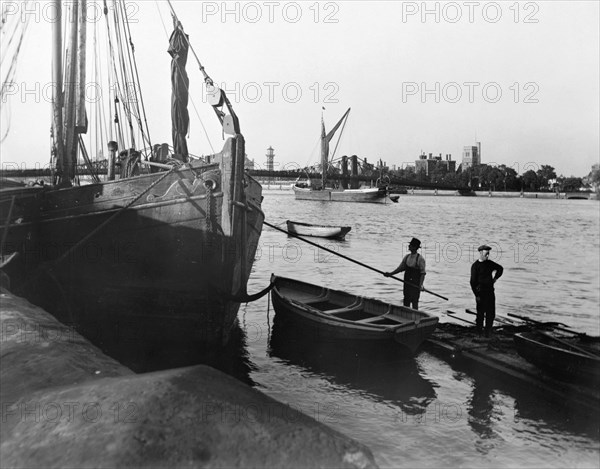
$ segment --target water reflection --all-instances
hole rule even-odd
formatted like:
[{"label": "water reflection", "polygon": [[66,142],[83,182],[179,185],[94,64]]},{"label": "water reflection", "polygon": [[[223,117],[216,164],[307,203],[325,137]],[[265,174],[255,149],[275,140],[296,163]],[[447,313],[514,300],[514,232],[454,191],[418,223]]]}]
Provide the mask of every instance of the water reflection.
[{"label": "water reflection", "polygon": [[397,345],[391,342],[387,345],[358,345],[344,341],[310,340],[315,335],[307,334],[305,329],[294,327],[275,316],[268,346],[268,354],[290,364],[301,367],[335,384],[340,385],[366,393],[378,400],[391,401],[409,415],[422,414],[427,407],[436,397],[436,393],[431,382],[423,378],[419,366],[413,358],[402,355],[401,350]]},{"label": "water reflection", "polygon": [[[590,407],[575,405],[570,401],[554,397],[543,391],[510,378],[499,381],[495,375],[473,367],[466,367],[473,382],[472,391],[467,401],[468,423],[470,428],[479,438],[475,445],[478,452],[487,453],[495,446],[492,442],[499,437],[500,427],[508,422],[516,428],[521,428],[524,424],[539,431],[556,431],[555,439],[558,445],[560,440],[567,440],[571,437],[589,437],[597,441],[600,436],[600,410],[596,404]],[[464,370],[465,367],[454,364],[452,368]],[[583,447],[589,444],[582,440]]]},{"label": "water reflection", "polygon": [[468,419],[469,426],[481,439],[490,439],[495,435],[492,427],[493,421],[492,417],[494,412],[494,402],[493,398],[494,390],[494,386],[485,378],[473,380],[473,386],[472,393],[467,403]]}]

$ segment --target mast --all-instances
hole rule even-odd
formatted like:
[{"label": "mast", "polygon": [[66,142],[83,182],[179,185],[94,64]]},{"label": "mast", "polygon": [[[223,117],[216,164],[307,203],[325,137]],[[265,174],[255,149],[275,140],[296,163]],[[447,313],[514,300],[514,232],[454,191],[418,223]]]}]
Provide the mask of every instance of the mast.
[{"label": "mast", "polygon": [[62,91],[63,87],[62,70],[62,13],[60,0],[52,2],[56,13],[56,20],[52,26],[52,80],[54,83],[52,98],[53,114],[53,125],[55,150],[56,159],[55,163],[59,178],[61,177],[64,154],[63,125],[63,115],[62,111],[63,105],[63,95]]},{"label": "mast", "polygon": [[61,177],[60,175],[59,185],[65,187],[70,187],[74,178],[75,166],[76,141],[75,124],[75,108],[76,104],[75,91],[75,87],[77,75],[77,61],[78,27],[79,18],[78,9],[78,1],[72,2],[71,26],[69,36],[69,43],[67,57],[67,80],[65,94],[65,128],[66,130],[64,154],[62,160]]},{"label": "mast", "polygon": [[321,172],[322,170],[321,179],[322,183],[321,186],[323,190],[325,188],[326,180],[327,163],[328,161],[329,145],[326,136],[323,115],[321,117]]},{"label": "mast", "polygon": [[351,108],[348,109],[328,134],[325,134],[325,128],[324,121],[322,115],[321,122],[322,126],[321,133],[321,155],[322,177],[322,187],[325,188],[326,178],[326,174],[329,157],[329,143],[332,139],[335,133],[338,129],[342,123],[348,116]]},{"label": "mast", "polygon": [[77,88],[76,103],[75,128],[77,134],[86,133],[88,124],[85,105],[86,73],[86,59],[87,13],[87,0],[79,0],[80,4],[79,8],[78,29],[78,47],[77,60],[78,68],[76,84]]}]

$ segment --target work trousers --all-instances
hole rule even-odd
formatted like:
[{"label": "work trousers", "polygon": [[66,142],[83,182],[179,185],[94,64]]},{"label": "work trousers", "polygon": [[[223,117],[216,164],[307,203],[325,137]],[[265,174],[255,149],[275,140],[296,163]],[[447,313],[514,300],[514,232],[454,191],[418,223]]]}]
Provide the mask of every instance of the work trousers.
[{"label": "work trousers", "polygon": [[485,329],[486,335],[489,335],[492,329],[495,316],[495,297],[494,290],[490,292],[480,292],[479,295],[480,301],[478,301],[476,309],[477,313],[476,320],[476,327],[478,332],[482,332],[485,318]]}]

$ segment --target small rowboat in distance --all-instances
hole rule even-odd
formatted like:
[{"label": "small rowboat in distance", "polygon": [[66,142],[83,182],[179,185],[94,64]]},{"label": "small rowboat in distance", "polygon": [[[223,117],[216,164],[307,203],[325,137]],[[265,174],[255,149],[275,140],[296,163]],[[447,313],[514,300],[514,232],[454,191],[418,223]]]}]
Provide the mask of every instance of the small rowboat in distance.
[{"label": "small rowboat in distance", "polygon": [[514,334],[514,342],[518,353],[528,361],[549,374],[559,378],[598,386],[600,382],[600,351],[597,344],[585,343],[575,338],[557,337],[543,331],[533,331]]},{"label": "small rowboat in distance", "polygon": [[303,236],[307,236],[320,237],[332,239],[344,239],[345,235],[351,230],[351,227],[324,225],[311,224],[286,220],[287,227],[287,231],[292,234]]},{"label": "small rowboat in distance", "polygon": [[272,293],[273,304],[276,314],[283,319],[292,321],[301,326],[309,326],[320,340],[345,340],[355,345],[368,343],[381,344],[396,342],[413,355],[422,342],[427,339],[437,326],[438,317],[406,307],[391,304],[374,299],[355,295],[272,274],[271,281],[274,286]]}]

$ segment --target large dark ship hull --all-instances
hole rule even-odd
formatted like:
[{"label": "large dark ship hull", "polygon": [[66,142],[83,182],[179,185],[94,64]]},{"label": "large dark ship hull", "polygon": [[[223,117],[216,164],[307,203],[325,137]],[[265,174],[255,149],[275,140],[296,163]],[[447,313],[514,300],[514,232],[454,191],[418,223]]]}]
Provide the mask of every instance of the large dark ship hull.
[{"label": "large dark ship hull", "polygon": [[240,302],[244,297],[264,218],[260,185],[244,172],[243,138],[238,136],[227,141],[223,152],[212,157],[210,163],[193,162],[174,169],[101,183],[63,189],[42,189],[5,194],[1,199],[3,226],[2,256],[17,253],[4,269],[10,278],[12,290],[49,310],[63,321],[90,331],[133,328],[141,334],[168,340],[193,340],[208,345],[225,343],[236,317]]}]

